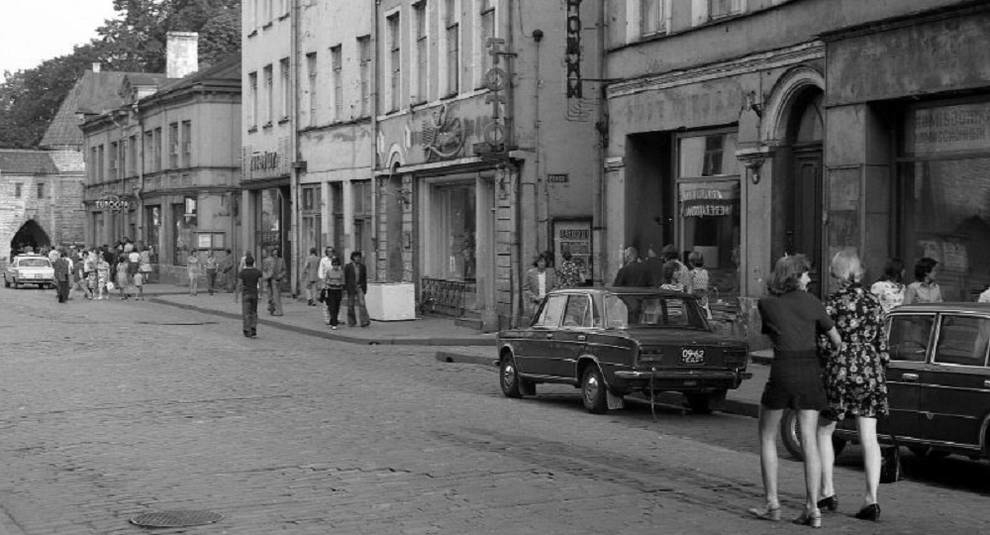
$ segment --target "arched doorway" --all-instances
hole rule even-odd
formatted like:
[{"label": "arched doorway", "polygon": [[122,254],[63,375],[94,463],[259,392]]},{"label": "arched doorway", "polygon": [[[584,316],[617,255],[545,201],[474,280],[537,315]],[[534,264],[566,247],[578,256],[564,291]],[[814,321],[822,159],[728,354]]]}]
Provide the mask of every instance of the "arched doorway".
[{"label": "arched doorway", "polygon": [[795,98],[787,127],[787,143],[790,155],[786,203],[788,208],[784,223],[784,248],[786,253],[805,253],[811,261],[814,272],[811,277],[815,283],[808,289],[819,296],[828,270],[823,269],[823,227],[822,223],[823,205],[823,178],[822,174],[823,158],[822,142],[824,129],[822,104],[823,94],[819,88],[808,88]]},{"label": "arched doorway", "polygon": [[37,252],[42,248],[49,248],[51,244],[48,234],[33,220],[27,220],[15,234],[10,243],[11,257],[28,251],[28,247],[33,252]]}]

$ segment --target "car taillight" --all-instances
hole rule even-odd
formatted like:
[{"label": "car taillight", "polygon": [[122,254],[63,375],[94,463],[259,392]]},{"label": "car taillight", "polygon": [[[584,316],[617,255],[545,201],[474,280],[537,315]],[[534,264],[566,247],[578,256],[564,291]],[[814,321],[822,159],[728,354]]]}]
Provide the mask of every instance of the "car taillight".
[{"label": "car taillight", "polygon": [[661,348],[657,347],[645,347],[640,349],[638,360],[640,364],[660,363],[663,358],[663,352]]},{"label": "car taillight", "polygon": [[724,351],[723,354],[724,362],[727,367],[744,367],[746,364],[748,356],[746,350],[742,349],[730,349]]}]

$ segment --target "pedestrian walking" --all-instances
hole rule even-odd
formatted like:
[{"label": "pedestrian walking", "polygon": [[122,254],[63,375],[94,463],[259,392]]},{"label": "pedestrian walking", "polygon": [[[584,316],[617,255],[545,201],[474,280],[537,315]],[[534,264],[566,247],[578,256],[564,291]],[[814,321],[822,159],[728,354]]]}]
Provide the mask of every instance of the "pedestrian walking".
[{"label": "pedestrian walking", "polygon": [[766,501],[764,507],[749,509],[750,513],[761,519],[777,521],[781,518],[778,490],[778,462],[776,442],[784,409],[797,411],[800,434],[804,451],[804,468],[806,499],[804,510],[793,522],[814,527],[821,527],[821,513],[818,506],[821,472],[821,463],[816,441],[819,412],[827,407],[822,374],[817,348],[817,336],[825,333],[835,347],[841,347],[841,340],[833,322],[820,301],[808,291],[810,264],[804,255],[783,256],[776,262],[768,288],[770,295],[758,300],[758,309],[762,318],[762,332],[768,335],[772,343],[774,355],[769,378],[761,398],[759,426],[761,469]]},{"label": "pedestrian walking", "polygon": [[303,279],[305,286],[308,306],[317,306],[316,299],[320,290],[319,285],[320,280],[319,275],[319,268],[320,260],[317,248],[311,248],[303,269]]},{"label": "pedestrian walking", "polygon": [[218,269],[218,264],[212,249],[210,249],[204,262],[204,266],[206,274],[209,295],[213,296],[215,291]]},{"label": "pedestrian walking", "polygon": [[338,318],[345,285],[345,276],[339,259],[335,256],[331,258],[331,267],[326,270],[326,274],[323,282],[323,298],[327,315],[327,322],[330,326],[332,330],[336,330],[339,322]]},{"label": "pedestrian walking", "polygon": [[283,310],[281,296],[281,283],[285,274],[285,265],[282,259],[278,248],[272,248],[267,257],[263,260],[262,269],[263,282],[268,293],[268,311],[273,316],[283,316]]},{"label": "pedestrian walking", "polygon": [[862,287],[861,282],[864,270],[857,254],[850,249],[835,254],[831,262],[831,274],[838,282],[838,289],[826,300],[825,309],[835,325],[844,344],[841,350],[830,351],[827,343],[819,342],[825,362],[823,375],[828,406],[819,421],[817,442],[822,463],[821,498],[818,502],[819,508],[836,511],[838,504],[833,478],[835,456],[831,438],[838,423],[848,416],[855,418],[863,457],[866,486],[862,508],[855,514],[856,518],[875,521],[879,520],[878,492],[881,466],[881,453],[876,431],[877,418],[888,414],[888,400],[885,371],[889,358],[884,330],[884,309],[876,296]]},{"label": "pedestrian walking", "polygon": [[347,325],[352,327],[358,324],[362,327],[368,327],[370,323],[366,307],[365,298],[367,290],[367,270],[362,261],[362,253],[358,251],[353,251],[350,256],[351,262],[344,268],[345,288],[347,295]]},{"label": "pedestrian walking", "polygon": [[916,262],[914,270],[915,280],[907,286],[904,297],[903,304],[922,303],[941,303],[943,300],[940,288],[936,281],[937,267],[938,262],[932,258],[926,257],[922,257]]},{"label": "pedestrian walking", "polygon": [[98,258],[95,247],[94,249],[87,250],[83,264],[84,265],[86,297],[91,300],[95,297],[95,293],[97,282],[97,268]]},{"label": "pedestrian walking", "polygon": [[70,287],[71,273],[71,269],[68,258],[52,250],[56,254],[49,256],[55,258],[53,265],[54,276],[56,287],[56,294],[57,302],[64,303],[67,301]]},{"label": "pedestrian walking", "polygon": [[103,254],[98,254],[96,267],[97,283],[96,281],[97,300],[105,300],[109,299],[108,293],[109,289],[107,285],[111,282],[111,265]]},{"label": "pedestrian walking", "polygon": [[121,300],[128,300],[128,287],[130,283],[128,275],[128,262],[126,254],[122,253],[118,255],[116,266],[116,286],[119,291],[119,296]]},{"label": "pedestrian walking", "polygon": [[638,250],[634,247],[630,246],[623,250],[623,266],[619,269],[613,282],[613,286],[621,286],[644,287],[651,285],[651,278],[649,269],[645,263],[641,262],[638,256]]},{"label": "pedestrian walking", "polygon": [[898,306],[902,305],[904,301],[906,288],[903,282],[904,270],[904,263],[898,258],[891,258],[886,263],[883,274],[880,279],[871,286],[870,291],[877,296],[882,307],[885,313]]},{"label": "pedestrian walking", "polygon": [[150,278],[152,273],[152,258],[150,246],[145,245],[140,247],[139,256],[139,271],[142,275],[142,284],[146,284],[150,282]]},{"label": "pedestrian walking", "polygon": [[197,255],[197,249],[191,249],[187,258],[187,275],[189,283],[189,295],[198,296],[198,288],[199,278],[201,274],[201,264]]},{"label": "pedestrian walking", "polygon": [[242,328],[244,336],[252,338],[257,336],[258,305],[259,297],[259,285],[262,275],[261,271],[254,267],[254,258],[248,254],[245,258],[245,268],[239,271],[236,291],[242,293]]}]

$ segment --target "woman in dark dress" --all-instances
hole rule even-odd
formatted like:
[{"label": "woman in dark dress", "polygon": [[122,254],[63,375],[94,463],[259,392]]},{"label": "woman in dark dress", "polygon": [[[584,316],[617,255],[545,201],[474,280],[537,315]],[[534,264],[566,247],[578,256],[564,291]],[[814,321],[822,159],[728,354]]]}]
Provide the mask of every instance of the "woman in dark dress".
[{"label": "woman in dark dress", "polygon": [[765,507],[749,509],[758,518],[777,521],[781,516],[777,485],[778,473],[778,460],[776,442],[784,409],[797,411],[801,439],[804,446],[804,467],[806,491],[805,511],[793,522],[814,527],[821,527],[821,514],[817,504],[821,473],[821,466],[816,440],[819,412],[827,406],[817,348],[817,335],[825,333],[836,348],[842,344],[839,335],[820,300],[806,291],[809,280],[810,264],[804,255],[784,256],[776,262],[771,280],[768,285],[769,295],[759,300],[758,307],[763,323],[762,332],[768,335],[773,345],[774,355],[770,375],[762,396],[759,424],[761,467],[766,500]]},{"label": "woman in dark dress", "polygon": [[837,252],[831,263],[831,274],[839,283],[839,287],[826,301],[826,309],[846,344],[840,351],[827,351],[824,340],[820,340],[825,357],[824,378],[828,407],[822,414],[818,432],[818,443],[822,464],[821,496],[820,507],[834,511],[838,505],[833,483],[834,452],[831,439],[837,423],[848,416],[855,418],[863,454],[866,489],[863,507],[855,516],[863,520],[879,520],[880,509],[877,500],[881,463],[881,454],[876,432],[877,417],[888,413],[888,403],[885,370],[889,357],[884,329],[884,309],[877,297],[860,285],[864,270],[858,255],[851,250]]}]

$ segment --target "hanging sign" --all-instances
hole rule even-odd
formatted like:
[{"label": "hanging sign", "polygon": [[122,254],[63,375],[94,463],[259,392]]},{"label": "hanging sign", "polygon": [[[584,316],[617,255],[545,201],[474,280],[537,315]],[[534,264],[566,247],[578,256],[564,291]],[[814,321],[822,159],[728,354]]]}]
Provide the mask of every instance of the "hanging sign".
[{"label": "hanging sign", "polygon": [[112,194],[107,194],[93,202],[96,209],[111,212],[116,212],[133,209],[133,203],[128,199]]}]

